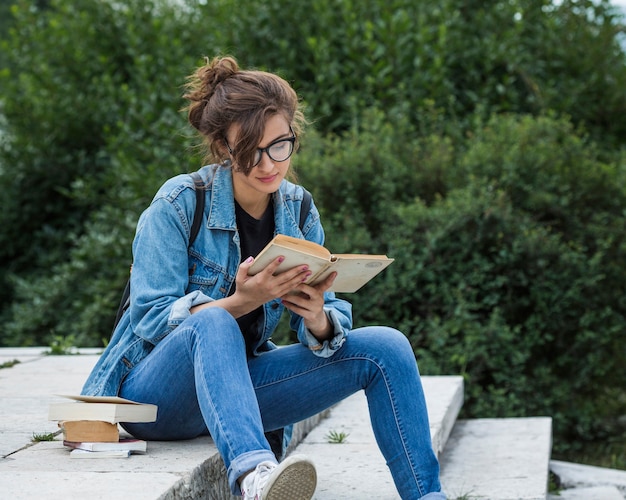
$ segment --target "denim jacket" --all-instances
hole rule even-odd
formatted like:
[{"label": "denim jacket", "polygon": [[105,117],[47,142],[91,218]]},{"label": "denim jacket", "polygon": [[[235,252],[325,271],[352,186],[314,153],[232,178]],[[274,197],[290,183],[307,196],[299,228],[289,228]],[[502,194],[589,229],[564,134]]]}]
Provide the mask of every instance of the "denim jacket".
[{"label": "denim jacket", "polygon": [[[117,395],[125,376],[164,338],[188,317],[193,306],[226,297],[234,283],[241,258],[239,235],[237,231],[231,169],[225,165],[208,165],[198,171],[207,185],[203,223],[194,243],[188,248],[189,236],[195,208],[194,182],[189,175],[183,174],[168,180],[158,191],[151,204],[140,216],[133,244],[133,267],[131,275],[131,304],[119,322],[108,345],[83,386],[82,393],[90,395]],[[304,189],[283,179],[278,191],[273,194],[275,233],[304,238],[320,244],[324,244],[324,234],[317,210],[313,202],[302,231],[298,225]],[[324,357],[331,356],[343,343],[352,323],[351,305],[327,291],[324,309],[334,327],[334,337],[320,344],[306,327],[301,316],[291,314],[290,326],[297,334],[298,340],[315,354]],[[270,340],[284,309],[279,298],[264,304],[264,314],[259,324],[259,340],[253,347],[254,356],[274,347]]]}]

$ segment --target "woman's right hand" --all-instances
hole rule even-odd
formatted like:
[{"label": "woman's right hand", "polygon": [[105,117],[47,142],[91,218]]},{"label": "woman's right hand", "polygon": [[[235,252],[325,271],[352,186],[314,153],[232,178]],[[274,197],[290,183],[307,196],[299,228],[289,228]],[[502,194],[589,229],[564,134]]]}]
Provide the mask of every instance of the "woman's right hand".
[{"label": "woman's right hand", "polygon": [[275,276],[274,274],[279,265],[283,262],[284,257],[280,256],[267,265],[265,269],[253,276],[248,275],[248,271],[255,259],[250,257],[240,264],[236,277],[236,290],[234,296],[238,296],[239,300],[248,305],[251,311],[263,304],[269,301],[283,296],[296,289],[299,285],[310,277],[311,273],[306,265],[296,266]]},{"label": "woman's right hand", "polygon": [[284,259],[281,255],[268,265],[264,270],[253,276],[248,275],[248,271],[255,258],[250,257],[241,263],[236,275],[236,289],[234,294],[222,299],[211,301],[194,307],[190,310],[192,314],[207,307],[221,307],[228,311],[233,317],[238,318],[254,310],[269,301],[283,296],[295,290],[297,286],[308,279],[311,273],[306,265],[297,266],[281,273],[276,275],[273,274]]}]

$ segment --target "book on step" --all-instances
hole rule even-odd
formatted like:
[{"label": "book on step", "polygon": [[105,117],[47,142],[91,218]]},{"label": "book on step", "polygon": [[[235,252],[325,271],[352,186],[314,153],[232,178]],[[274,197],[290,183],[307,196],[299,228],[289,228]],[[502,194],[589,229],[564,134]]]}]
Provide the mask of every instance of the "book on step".
[{"label": "book on step", "polygon": [[155,422],[157,413],[157,405],[140,403],[117,397],[95,396],[78,396],[66,395],[62,396],[74,400],[66,403],[54,403],[50,405],[48,419],[58,421],[93,420],[107,422],[114,424],[121,422]]},{"label": "book on step", "polygon": [[276,274],[300,265],[307,265],[312,273],[306,284],[314,285],[322,281],[333,272],[337,271],[337,276],[329,291],[344,293],[351,293],[355,292],[390,265],[395,260],[384,255],[352,254],[333,254],[323,246],[310,241],[279,234],[258,254],[249,270],[249,275],[255,275],[261,271],[276,258],[282,255],[286,259],[277,267]]},{"label": "book on step", "polygon": [[72,442],[111,442],[115,443],[119,441],[119,431],[117,423],[113,423],[94,420],[79,420],[71,421],[60,421],[58,424],[62,430],[64,440]]},{"label": "book on step", "polygon": [[93,452],[85,450],[77,449],[73,449],[70,453],[70,458],[75,459],[94,459],[117,458],[128,458],[131,453],[129,450],[112,450],[97,452]]},{"label": "book on step", "polygon": [[132,453],[144,454],[147,450],[147,442],[143,440],[131,438],[122,438],[115,442],[75,442],[64,440],[63,445],[69,448],[99,453],[99,452],[118,451],[128,451]]}]

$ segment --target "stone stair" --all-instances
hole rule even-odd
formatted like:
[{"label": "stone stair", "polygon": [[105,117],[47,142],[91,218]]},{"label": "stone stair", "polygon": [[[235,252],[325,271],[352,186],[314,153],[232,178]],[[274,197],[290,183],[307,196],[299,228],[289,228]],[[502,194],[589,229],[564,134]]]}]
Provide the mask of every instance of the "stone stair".
[{"label": "stone stair", "polygon": [[[77,393],[99,355],[88,349],[76,356],[42,356],[40,348],[13,350],[0,348],[0,366],[15,358],[22,362],[0,370],[0,498],[53,500],[70,498],[156,500],[204,499],[233,500],[226,485],[224,466],[210,438],[178,442],[149,442],[147,455],[134,455],[127,459],[71,460],[58,435],[55,441],[30,443],[33,433],[57,432],[55,423],[46,421],[49,403],[56,401],[54,394]],[[547,417],[501,419],[456,420],[463,403],[463,378],[458,376],[427,377],[423,378],[434,448],[440,458],[442,485],[450,500],[511,500],[550,499],[623,500],[626,492],[626,472],[550,461],[551,439],[551,419]],[[373,437],[365,397],[361,391],[324,413],[297,425],[291,452],[306,453],[316,462],[319,479],[315,500],[398,499],[392,479]],[[548,494],[548,476],[551,469],[560,479],[565,489],[560,496]],[[345,442],[330,444],[328,437],[332,431],[346,435]]]},{"label": "stone stair", "polygon": [[[547,495],[551,440],[551,419],[546,417],[511,419],[487,419],[456,421],[463,401],[463,381],[461,377],[424,377],[423,382],[428,406],[433,444],[441,460],[441,479],[444,490],[450,499],[529,500],[545,500]],[[369,422],[367,403],[363,393],[358,393],[332,409],[329,416],[320,422],[296,449],[312,458],[316,464],[321,479],[315,496],[315,500],[348,500],[364,498],[383,500],[398,500],[390,473],[376,444]],[[333,431],[347,435],[345,442],[340,444],[329,443],[328,434]]]},{"label": "stone stair", "polygon": [[[375,441],[369,418],[367,402],[363,392],[359,392],[330,410],[329,415],[316,426],[296,449],[297,453],[304,453],[314,461],[318,470],[319,483],[314,499],[319,500],[349,500],[364,498],[382,500],[399,498],[389,471]],[[423,384],[427,402],[431,434],[434,448],[439,455],[444,448],[463,402],[463,377],[453,377],[423,377]],[[341,433],[347,436],[345,442],[336,444],[330,443],[328,437],[330,432]]]}]

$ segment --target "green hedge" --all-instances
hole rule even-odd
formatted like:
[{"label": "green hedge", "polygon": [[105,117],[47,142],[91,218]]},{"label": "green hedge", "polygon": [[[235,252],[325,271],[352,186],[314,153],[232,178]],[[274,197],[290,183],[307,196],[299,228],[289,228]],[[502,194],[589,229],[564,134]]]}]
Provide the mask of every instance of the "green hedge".
[{"label": "green hedge", "polygon": [[302,149],[298,171],[321,205],[328,232],[328,245],[334,252],[371,251],[388,253],[397,261],[359,293],[347,297],[354,303],[357,324],[382,323],[395,325],[409,336],[423,371],[430,374],[462,374],[466,380],[465,417],[549,415],[555,419],[556,451],[561,453],[608,434],[622,433],[623,395],[626,366],[625,336],[626,290],[625,162],[603,163],[593,145],[574,131],[567,119],[497,116],[477,130],[463,148],[453,148],[445,133],[408,141],[412,128],[395,120],[393,126],[373,113],[358,131]]}]

